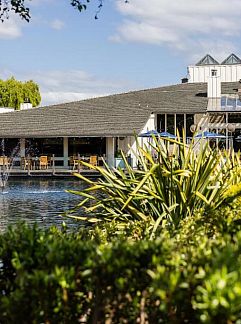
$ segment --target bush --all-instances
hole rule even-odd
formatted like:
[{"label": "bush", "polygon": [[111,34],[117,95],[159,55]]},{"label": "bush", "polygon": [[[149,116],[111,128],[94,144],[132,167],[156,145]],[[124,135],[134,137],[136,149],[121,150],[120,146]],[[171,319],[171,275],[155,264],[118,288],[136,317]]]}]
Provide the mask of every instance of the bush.
[{"label": "bush", "polygon": [[[80,174],[75,174],[89,185],[82,191],[68,191],[74,194],[79,195],[82,199],[75,209],[68,213],[67,216],[93,223],[104,221],[117,221],[120,227],[131,221],[149,221],[154,236],[158,226],[164,227],[168,225],[169,227],[178,228],[182,220],[193,215],[200,210],[207,213],[212,211],[227,203],[231,204],[233,199],[241,195],[240,174],[241,166],[240,155],[233,152],[223,152],[219,150],[212,150],[208,145],[201,145],[197,150],[197,144],[194,139],[189,146],[181,139],[153,139],[154,144],[149,147],[142,148],[137,142],[137,152],[135,152],[139,167],[135,169],[130,166],[123,155],[126,166],[125,170],[117,169],[111,169],[105,164],[105,168],[82,163],[100,173],[101,178],[92,180]],[[169,153],[172,145],[172,157]]]},{"label": "bush", "polygon": [[[212,232],[203,227],[200,231],[192,219],[188,225],[186,220],[182,230],[174,233],[162,232],[157,240],[137,240],[146,233],[148,226],[139,224],[131,224],[122,231],[116,232],[116,224],[108,225],[105,232],[100,228],[74,233],[62,232],[54,228],[43,231],[36,227],[32,228],[22,225],[8,231],[0,236],[0,323],[9,323],[137,323],[237,323],[241,316],[241,260],[240,256],[241,244],[241,232],[232,228],[231,234],[220,235],[219,228]],[[193,237],[187,235],[187,228],[194,228]],[[135,239],[126,239],[127,235]]]}]

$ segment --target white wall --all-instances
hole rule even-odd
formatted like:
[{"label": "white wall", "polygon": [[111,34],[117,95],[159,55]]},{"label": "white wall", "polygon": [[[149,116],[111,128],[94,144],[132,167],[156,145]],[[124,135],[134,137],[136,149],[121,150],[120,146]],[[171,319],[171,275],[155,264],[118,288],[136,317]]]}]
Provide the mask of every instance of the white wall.
[{"label": "white wall", "polygon": [[25,110],[33,108],[32,104],[30,103],[21,103],[20,106],[20,110]]},{"label": "white wall", "polygon": [[14,108],[4,107],[0,107],[0,113],[2,113],[13,112],[14,110]]},{"label": "white wall", "polygon": [[221,82],[235,82],[240,80],[241,78],[241,64],[235,64],[233,65],[214,65],[194,66],[190,66],[188,67],[189,83],[203,82],[207,82],[209,77],[211,76],[211,70],[217,70],[217,76],[219,76]]},{"label": "white wall", "polygon": [[208,98],[221,98],[221,81],[219,76],[211,76],[207,78],[208,84],[208,88],[207,92]]}]

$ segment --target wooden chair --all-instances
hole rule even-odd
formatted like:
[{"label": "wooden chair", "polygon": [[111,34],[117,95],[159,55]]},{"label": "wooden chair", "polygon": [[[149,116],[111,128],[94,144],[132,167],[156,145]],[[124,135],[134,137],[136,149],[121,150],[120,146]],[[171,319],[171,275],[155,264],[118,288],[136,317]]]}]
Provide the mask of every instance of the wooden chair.
[{"label": "wooden chair", "polygon": [[6,156],[0,156],[0,166],[7,168],[9,168],[10,164],[10,159]]},{"label": "wooden chair", "polygon": [[77,156],[70,156],[70,163],[69,163],[73,170],[78,169],[80,167],[81,167],[80,161]]},{"label": "wooden chair", "polygon": [[42,169],[42,168],[44,169],[48,169],[48,156],[40,156],[39,159],[39,168]]},{"label": "wooden chair", "polygon": [[33,165],[32,166],[32,162],[30,158],[21,157],[21,169],[26,170],[31,170]]},{"label": "wooden chair", "polygon": [[95,155],[91,156],[90,157],[89,164],[91,164],[93,166],[97,166],[98,164],[98,157]]}]

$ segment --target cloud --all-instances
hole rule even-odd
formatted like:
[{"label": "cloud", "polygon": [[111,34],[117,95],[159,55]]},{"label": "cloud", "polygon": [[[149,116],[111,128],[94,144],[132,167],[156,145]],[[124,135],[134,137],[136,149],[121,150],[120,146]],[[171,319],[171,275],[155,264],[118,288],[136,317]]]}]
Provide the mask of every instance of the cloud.
[{"label": "cloud", "polygon": [[11,18],[7,19],[2,23],[0,21],[0,39],[14,39],[20,37],[22,34],[21,28],[21,24],[17,18],[9,17]]},{"label": "cloud", "polygon": [[64,27],[65,23],[62,21],[58,19],[54,19],[56,20],[53,20],[50,24],[51,27],[56,30],[60,30]]},{"label": "cloud", "polygon": [[97,93],[89,93],[69,92],[56,92],[58,91],[53,92],[49,91],[50,92],[43,92],[41,93],[42,97],[42,106],[47,105],[56,104],[60,103],[76,101],[90,98],[97,97],[105,95],[103,92],[103,94]]},{"label": "cloud", "polygon": [[116,0],[118,10],[124,17],[123,21],[118,27],[117,32],[110,38],[115,41],[123,41],[153,44],[163,46],[168,46],[177,50],[186,51],[194,55],[201,51],[208,49],[208,52],[213,52],[224,45],[228,47],[221,49],[226,55],[231,53],[229,47],[236,49],[235,42],[235,37],[239,37],[241,33],[241,0],[204,0],[200,1],[194,0],[132,0],[125,4],[124,1]]},{"label": "cloud", "polygon": [[41,105],[46,105],[74,101],[116,93],[133,89],[134,85],[126,80],[120,80],[112,79],[108,80],[99,78],[86,72],[81,70],[56,71],[40,71],[28,72],[12,71],[6,69],[0,70],[0,74],[4,80],[14,75],[16,79],[24,81],[29,80],[33,80],[39,85],[42,99]]}]

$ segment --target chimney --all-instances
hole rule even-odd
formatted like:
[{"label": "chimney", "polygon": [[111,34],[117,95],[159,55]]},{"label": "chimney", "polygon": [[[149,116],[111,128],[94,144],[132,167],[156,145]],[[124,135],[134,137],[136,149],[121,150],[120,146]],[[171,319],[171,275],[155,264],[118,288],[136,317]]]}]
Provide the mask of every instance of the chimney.
[{"label": "chimney", "polygon": [[221,98],[221,81],[220,76],[217,75],[217,71],[216,69],[212,69],[211,72],[211,76],[208,77],[208,87],[207,91],[208,95],[208,98]]},{"label": "chimney", "polygon": [[184,78],[182,78],[181,81],[182,85],[184,83],[188,83],[188,78],[186,77]]},{"label": "chimney", "polygon": [[32,108],[32,104],[30,103],[21,103],[20,106],[20,110],[24,110],[31,109]]}]

